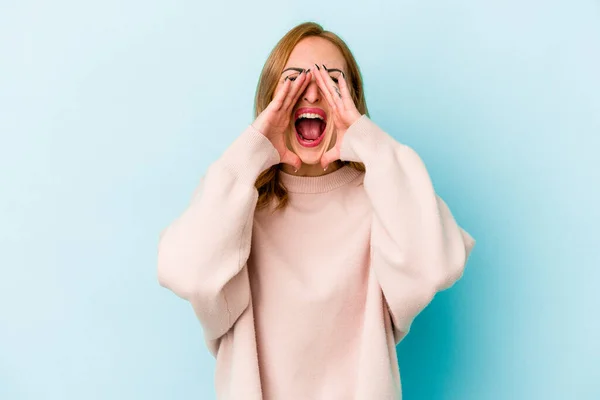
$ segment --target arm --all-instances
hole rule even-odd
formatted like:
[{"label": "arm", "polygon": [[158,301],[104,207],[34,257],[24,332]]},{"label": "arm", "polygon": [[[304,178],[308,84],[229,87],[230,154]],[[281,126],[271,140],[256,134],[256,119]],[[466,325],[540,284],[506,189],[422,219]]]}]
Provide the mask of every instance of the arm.
[{"label": "arm", "polygon": [[475,241],[465,230],[458,226],[445,202],[436,194],[424,163],[413,149],[398,142],[382,130],[364,114],[345,133],[340,154],[342,160],[363,162],[366,168],[364,187],[373,208],[371,247],[371,262],[387,303],[394,326],[394,332],[397,344],[408,332],[413,320],[429,303],[437,292],[448,288],[461,277],[467,260]]},{"label": "arm", "polygon": [[217,339],[228,331],[249,304],[250,292],[246,263],[250,253],[252,225],[258,194],[254,184],[260,172],[279,162],[279,155],[268,139],[250,125],[208,170],[195,191],[190,204],[186,210],[161,233],[158,249],[158,280],[161,286],[168,288],[180,297],[189,301],[202,325],[207,340]]}]

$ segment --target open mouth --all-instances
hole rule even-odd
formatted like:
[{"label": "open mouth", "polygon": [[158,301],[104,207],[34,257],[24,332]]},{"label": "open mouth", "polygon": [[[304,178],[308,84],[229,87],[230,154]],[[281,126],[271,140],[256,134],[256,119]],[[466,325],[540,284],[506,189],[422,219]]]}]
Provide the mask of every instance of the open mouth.
[{"label": "open mouth", "polygon": [[326,120],[322,114],[323,113],[314,113],[306,112],[304,113],[298,114],[294,125],[297,140],[303,147],[317,147],[323,140],[326,127]]}]

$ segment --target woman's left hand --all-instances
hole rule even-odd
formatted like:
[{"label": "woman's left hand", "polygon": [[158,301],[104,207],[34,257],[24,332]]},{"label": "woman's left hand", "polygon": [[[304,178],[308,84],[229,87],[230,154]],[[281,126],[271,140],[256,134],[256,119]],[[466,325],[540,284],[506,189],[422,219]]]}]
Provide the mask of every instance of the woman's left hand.
[{"label": "woman's left hand", "polygon": [[322,64],[313,70],[318,85],[328,102],[332,115],[336,133],[336,142],[333,148],[323,154],[321,158],[321,165],[325,170],[330,163],[340,159],[340,151],[344,136],[348,128],[362,116],[356,107],[349,92],[343,72],[339,77],[337,87],[327,71],[326,67]]}]

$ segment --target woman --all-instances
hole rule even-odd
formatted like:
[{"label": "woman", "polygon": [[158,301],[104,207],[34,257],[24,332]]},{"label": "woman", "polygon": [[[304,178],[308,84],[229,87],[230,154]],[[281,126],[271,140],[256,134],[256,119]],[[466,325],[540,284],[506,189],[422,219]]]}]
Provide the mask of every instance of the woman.
[{"label": "woman", "polygon": [[343,40],[314,23],[304,23],[289,31],[274,48],[262,70],[255,101],[255,119],[217,161],[209,167],[186,211],[161,234],[158,258],[158,282],[191,303],[202,326],[208,348],[216,359],[216,391],[219,399],[325,399],[352,399],[377,400],[401,398],[401,387],[395,346],[409,331],[412,321],[440,290],[450,287],[461,275],[475,240],[456,223],[446,204],[436,194],[421,158],[410,148],[398,142],[369,120],[359,67]]}]

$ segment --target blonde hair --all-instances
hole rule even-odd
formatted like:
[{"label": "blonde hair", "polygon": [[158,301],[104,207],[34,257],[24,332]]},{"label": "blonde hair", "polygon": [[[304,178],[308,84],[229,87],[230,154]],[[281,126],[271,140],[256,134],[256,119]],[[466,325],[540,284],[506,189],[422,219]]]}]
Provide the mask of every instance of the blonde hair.
[{"label": "blonde hair", "polygon": [[[321,37],[331,42],[339,48],[347,64],[346,79],[350,93],[358,111],[369,116],[365,99],[362,79],[358,65],[352,53],[343,40],[334,33],[324,30],[321,25],[314,22],[305,22],[291,29],[276,45],[271,52],[263,67],[257,86],[254,105],[254,119],[270,104],[278,82],[279,76],[295,46],[303,39],[309,37]],[[282,164],[277,164],[262,172],[257,179],[255,185],[259,194],[257,205],[257,210],[269,205],[272,201],[276,201],[276,210],[284,208],[287,204],[288,200],[287,190],[277,176]],[[343,161],[343,164],[365,172],[365,165],[357,162]]]}]

